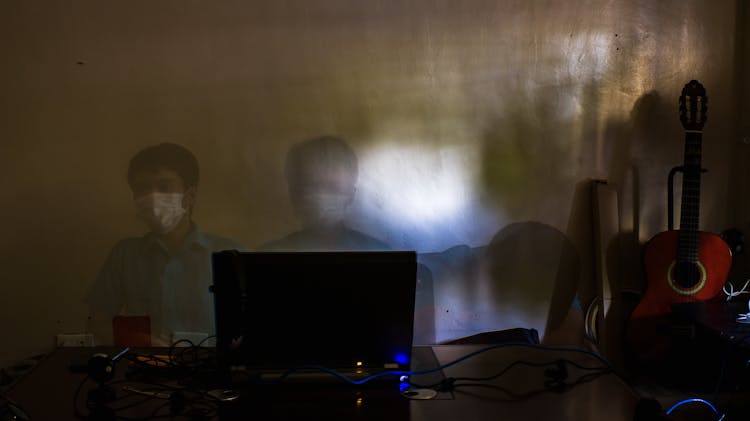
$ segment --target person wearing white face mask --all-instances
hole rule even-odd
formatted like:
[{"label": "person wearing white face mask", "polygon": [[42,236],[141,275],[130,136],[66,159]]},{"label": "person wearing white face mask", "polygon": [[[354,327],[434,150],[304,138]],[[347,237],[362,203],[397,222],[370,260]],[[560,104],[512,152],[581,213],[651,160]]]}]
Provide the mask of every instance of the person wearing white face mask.
[{"label": "person wearing white face mask", "polygon": [[159,235],[165,235],[175,229],[182,220],[187,211],[183,205],[184,193],[162,193],[154,192],[135,199],[135,203],[137,210],[137,215],[145,221],[153,232]]},{"label": "person wearing white face mask", "polygon": [[144,236],[127,238],[118,242],[110,253],[86,298],[92,309],[89,322],[99,344],[142,345],[167,345],[180,339],[200,340],[214,333],[213,302],[209,289],[211,282],[211,252],[223,250],[243,250],[244,246],[237,242],[201,231],[192,219],[192,211],[195,204],[199,174],[198,163],[193,154],[182,146],[171,143],[164,143],[142,149],[131,159],[128,169],[128,183],[131,189],[137,217],[147,225],[148,231]]},{"label": "person wearing white face mask", "polygon": [[390,246],[384,242],[369,235],[351,228],[345,222],[349,213],[349,208],[355,197],[358,174],[358,160],[350,146],[340,138],[332,136],[322,136],[300,142],[292,146],[287,155],[285,171],[289,195],[295,215],[301,224],[301,229],[276,240],[261,245],[257,249],[267,251],[329,250],[391,250]]}]

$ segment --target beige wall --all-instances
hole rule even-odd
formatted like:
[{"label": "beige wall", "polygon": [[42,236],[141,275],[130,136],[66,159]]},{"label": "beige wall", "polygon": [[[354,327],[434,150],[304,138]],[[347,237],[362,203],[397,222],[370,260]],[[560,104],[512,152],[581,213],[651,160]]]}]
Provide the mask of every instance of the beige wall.
[{"label": "beige wall", "polygon": [[[203,1],[4,1],[0,6],[0,82],[0,165],[3,285],[0,324],[3,330],[0,365],[51,348],[54,333],[82,331],[86,315],[81,300],[111,245],[119,238],[140,233],[123,176],[129,156],[143,146],[166,140],[184,144],[197,153],[203,172],[195,218],[203,228],[241,241],[252,247],[295,228],[282,177],[284,154],[291,142],[327,132],[345,136],[358,151],[362,171],[354,225],[398,247],[437,252],[454,244],[483,245],[506,223],[529,219],[547,223],[570,235],[587,260],[589,244],[587,194],[577,194],[589,179],[605,179],[621,188],[622,229],[640,242],[666,227],[666,177],[670,168],[683,162],[683,136],[677,113],[677,97],[685,82],[697,78],[707,87],[711,109],[704,136],[702,218],[702,229],[717,232],[745,220],[728,208],[731,155],[737,152],[735,1],[431,1]],[[638,254],[633,245],[625,257]]]}]

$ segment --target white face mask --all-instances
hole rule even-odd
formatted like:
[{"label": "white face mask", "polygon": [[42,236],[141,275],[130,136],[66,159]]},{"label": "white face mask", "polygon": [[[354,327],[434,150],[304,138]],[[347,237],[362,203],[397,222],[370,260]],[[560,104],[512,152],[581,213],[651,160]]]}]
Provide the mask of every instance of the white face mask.
[{"label": "white face mask", "polygon": [[342,221],[345,217],[350,199],[348,195],[332,193],[312,193],[304,196],[301,202],[300,215],[303,225],[307,227],[330,227]]},{"label": "white face mask", "polygon": [[184,194],[180,193],[152,193],[147,195],[139,197],[135,201],[137,216],[143,220],[150,228],[154,232],[158,234],[164,234],[170,232],[178,225],[186,211],[182,204]]}]

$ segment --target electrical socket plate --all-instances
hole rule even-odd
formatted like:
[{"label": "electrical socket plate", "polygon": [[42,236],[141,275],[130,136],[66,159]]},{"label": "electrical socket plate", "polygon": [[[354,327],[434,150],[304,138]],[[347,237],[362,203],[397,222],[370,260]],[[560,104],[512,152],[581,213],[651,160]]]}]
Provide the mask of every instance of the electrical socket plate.
[{"label": "electrical socket plate", "polygon": [[87,333],[81,333],[77,334],[56,334],[56,342],[58,347],[94,347],[94,338],[93,334]]}]

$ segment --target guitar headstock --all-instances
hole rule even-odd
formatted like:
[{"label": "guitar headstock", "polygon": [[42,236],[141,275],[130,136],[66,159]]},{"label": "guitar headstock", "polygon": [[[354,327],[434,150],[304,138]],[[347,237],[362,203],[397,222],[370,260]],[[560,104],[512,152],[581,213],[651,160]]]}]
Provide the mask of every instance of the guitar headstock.
[{"label": "guitar headstock", "polygon": [[679,104],[680,120],[684,129],[689,130],[698,131],[702,130],[707,117],[707,104],[708,100],[704,86],[696,80],[692,80],[683,87],[679,100]]}]

